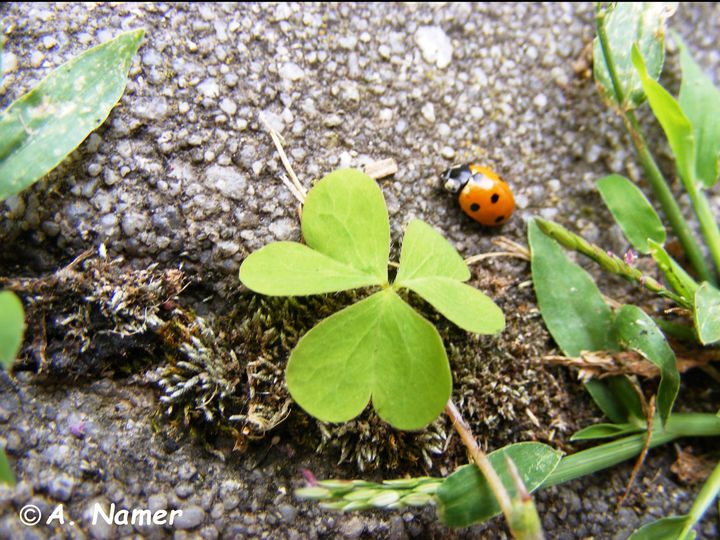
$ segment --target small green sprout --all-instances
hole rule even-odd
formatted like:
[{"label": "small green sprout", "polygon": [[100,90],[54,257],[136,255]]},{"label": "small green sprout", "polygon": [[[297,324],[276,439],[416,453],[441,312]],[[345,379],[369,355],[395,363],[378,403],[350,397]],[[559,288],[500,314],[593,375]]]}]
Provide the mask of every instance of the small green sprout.
[{"label": "small green sprout", "polygon": [[440,414],[451,393],[451,373],[443,343],[436,329],[401,298],[397,292],[407,289],[419,295],[451,321],[467,331],[492,335],[504,329],[504,315],[492,300],[479,291],[463,283],[470,278],[470,271],[457,251],[430,226],[419,220],[410,221],[405,232],[397,275],[392,284],[388,277],[390,230],[387,210],[382,192],[374,180],[359,171],[347,169],[333,172],[318,182],[307,195],[302,218],[302,230],[306,245],[295,242],[274,242],[250,255],[240,267],[240,279],[249,289],[262,294],[276,296],[321,294],[363,287],[380,288],[368,297],[325,319],[302,338],[290,355],[286,372],[289,391],[299,405],[315,417],[327,422],[345,422],[359,415],[371,400],[380,417],[398,429],[414,430],[423,428]]}]

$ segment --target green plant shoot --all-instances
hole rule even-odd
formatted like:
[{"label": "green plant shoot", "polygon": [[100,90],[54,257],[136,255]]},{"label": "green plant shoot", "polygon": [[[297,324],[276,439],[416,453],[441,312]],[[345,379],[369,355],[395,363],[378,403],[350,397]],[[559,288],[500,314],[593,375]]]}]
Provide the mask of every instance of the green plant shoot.
[{"label": "green plant shoot", "polygon": [[647,425],[643,408],[638,392],[627,377],[623,375],[611,377],[601,380],[594,379],[589,381],[584,385],[598,406],[611,422],[594,424],[578,431],[571,437],[571,441],[607,438],[613,438],[625,435],[646,431]]},{"label": "green plant shoot", "polygon": [[[459,468],[442,483],[436,494],[439,504],[439,512],[443,522],[454,527],[461,527],[484,521],[500,513],[500,508],[485,478],[475,465],[466,465]],[[490,453],[488,458],[513,498],[517,497],[518,493],[514,487],[506,459],[511,458],[515,464],[526,488],[530,493],[543,484],[560,463],[562,453],[544,444],[531,442],[510,445]]]},{"label": "green plant shoot", "polygon": [[[566,355],[577,356],[583,351],[616,351],[622,349],[636,351],[658,367],[661,373],[661,382],[658,392],[658,410],[664,426],[667,421],[679,388],[679,378],[674,353],[653,320],[637,307],[628,305],[622,307],[617,314],[613,314],[590,277],[583,269],[567,260],[560,247],[549,235],[574,247],[579,241],[563,228],[541,220],[534,220],[529,227],[529,241],[531,248],[531,266],[536,294],[543,318],[552,336]],[[609,268],[623,264],[604,254],[609,259],[606,263]],[[632,426],[626,426],[626,431],[633,430]]]},{"label": "green plant shoot", "polygon": [[569,261],[558,244],[551,238],[542,232],[537,221],[533,220],[529,225],[528,236],[532,255],[531,262],[533,282],[539,306],[546,325],[558,345],[567,356],[578,356],[582,351],[617,350],[617,346],[611,335],[612,321],[612,313],[605,303],[599,290],[590,276],[583,269]]},{"label": "green plant shoot", "polygon": [[679,389],[680,377],[678,372],[675,354],[668,344],[664,336],[651,317],[638,307],[633,305],[625,305],[617,312],[614,328],[618,341],[625,349],[636,351],[660,369],[661,379],[657,395],[658,411],[664,426],[666,424]]},{"label": "green plant shoot", "polygon": [[720,340],[720,291],[706,282],[695,290],[694,307],[694,320],[698,337],[701,343],[708,345],[716,342]]}]

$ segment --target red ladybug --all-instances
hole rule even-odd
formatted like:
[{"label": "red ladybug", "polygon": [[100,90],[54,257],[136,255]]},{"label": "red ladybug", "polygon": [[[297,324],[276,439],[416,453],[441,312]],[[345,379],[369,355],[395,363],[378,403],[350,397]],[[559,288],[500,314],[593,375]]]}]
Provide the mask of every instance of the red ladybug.
[{"label": "red ladybug", "polygon": [[483,225],[490,226],[499,226],[506,222],[514,210],[515,204],[511,188],[494,171],[487,167],[475,163],[464,165],[456,166],[444,172],[441,176],[443,187],[447,190],[457,195],[460,206],[467,215]]}]

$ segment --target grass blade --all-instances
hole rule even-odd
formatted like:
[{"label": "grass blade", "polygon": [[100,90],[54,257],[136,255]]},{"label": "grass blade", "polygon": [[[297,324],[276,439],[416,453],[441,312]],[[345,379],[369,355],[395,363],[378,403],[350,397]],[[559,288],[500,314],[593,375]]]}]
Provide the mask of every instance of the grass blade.
[{"label": "grass blade", "polygon": [[91,132],[103,123],[124,92],[130,65],[144,35],[144,30],[132,30],[89,50],[58,68],[29,92],[14,102],[0,114],[0,201],[21,191],[52,170],[84,140]]}]

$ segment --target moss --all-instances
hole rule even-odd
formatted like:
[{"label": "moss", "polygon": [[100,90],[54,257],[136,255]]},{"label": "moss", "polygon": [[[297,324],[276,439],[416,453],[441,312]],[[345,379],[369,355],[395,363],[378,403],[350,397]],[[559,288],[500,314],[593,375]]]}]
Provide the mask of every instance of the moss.
[{"label": "moss", "polygon": [[[366,292],[358,291],[300,298],[288,297],[274,298],[239,292],[226,302],[236,307],[228,314],[199,316],[177,299],[187,280],[179,270],[130,269],[122,261],[89,257],[44,278],[5,281],[24,297],[28,310],[30,344],[26,347],[23,366],[45,374],[76,377],[95,374],[144,375],[142,380],[158,386],[162,421],[211,445],[219,433],[230,433],[239,449],[264,436],[290,417],[287,433],[296,441],[320,452],[336,453],[339,463],[350,463],[359,470],[408,468],[427,471],[433,467],[434,456],[445,452],[457,464],[467,459],[443,416],[420,432],[400,432],[389,427],[369,408],[355,420],[341,425],[320,423],[294,407],[285,385],[284,372],[290,352],[302,336],[323,319],[360,299]],[[549,351],[549,339],[533,301],[531,289],[519,286],[527,275],[477,269],[474,285],[497,299],[507,316],[507,330],[496,336],[477,336],[461,331],[412,293],[404,297],[436,326],[445,343],[454,376],[453,398],[481,441],[493,440],[493,447],[509,442],[532,439],[553,440],[556,431],[568,429],[562,411],[571,409],[565,387],[568,381],[560,381],[540,363],[541,356]]]},{"label": "moss", "polygon": [[178,270],[158,270],[156,264],[142,270],[128,269],[122,259],[108,260],[86,252],[67,266],[48,276],[29,278],[3,279],[1,284],[19,293],[26,307],[27,339],[20,360],[15,369],[31,369],[40,374],[55,377],[84,377],[95,374],[127,374],[137,371],[139,366],[147,365],[156,354],[160,343],[156,336],[157,331],[165,325],[170,313],[163,307],[168,300],[173,298],[184,288],[184,275]]}]

